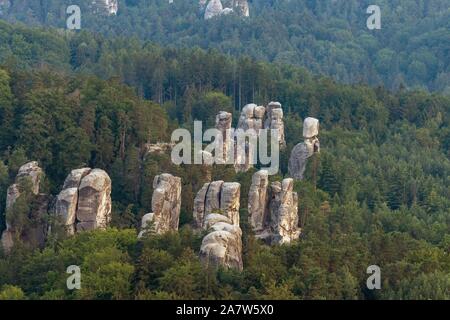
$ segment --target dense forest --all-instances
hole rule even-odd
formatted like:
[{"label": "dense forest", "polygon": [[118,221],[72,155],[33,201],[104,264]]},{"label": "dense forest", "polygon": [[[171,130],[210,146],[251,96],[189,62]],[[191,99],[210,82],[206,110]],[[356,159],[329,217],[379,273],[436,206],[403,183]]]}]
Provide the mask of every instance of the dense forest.
[{"label": "dense forest", "polygon": [[[82,29],[101,33],[108,36],[134,37],[173,47],[190,48],[196,46],[204,49],[212,48],[233,56],[247,55],[259,60],[303,66],[315,74],[328,75],[343,83],[368,83],[374,85],[382,84],[387,88],[396,90],[402,87],[424,88],[433,91],[450,93],[450,73],[448,56],[450,47],[450,8],[448,0],[337,0],[333,1],[315,0],[250,0],[250,18],[244,18],[234,15],[224,16],[205,21],[199,11],[198,0],[183,1],[151,0],[119,0],[119,11],[117,16],[106,16],[93,13],[89,0],[49,0],[35,1],[15,0],[10,7],[1,10],[0,17],[10,21],[20,21],[27,24],[51,26],[65,29],[67,16],[65,10],[68,5],[79,4],[82,10]],[[381,10],[381,30],[369,30],[366,25],[368,5],[378,5]],[[97,50],[87,45],[91,52]]]},{"label": "dense forest", "polygon": [[[112,179],[113,219],[111,228],[106,231],[85,232],[66,239],[50,239],[44,249],[33,250],[19,243],[9,255],[0,253],[0,299],[450,299],[450,98],[439,94],[401,88],[394,93],[382,87],[340,84],[329,78],[315,76],[303,69],[285,65],[260,62],[248,57],[234,58],[214,50],[166,48],[133,39],[111,39],[84,31],[76,33],[23,27],[0,22],[0,210],[3,214],[6,192],[21,164],[36,159],[45,170],[44,187],[55,195],[71,169],[87,165],[107,170]],[[256,240],[247,224],[247,195],[254,170],[236,175],[233,168],[214,168],[213,178],[241,182],[241,226],[243,230],[244,272],[220,269],[205,272],[197,257],[202,236],[191,229],[193,198],[206,179],[201,166],[174,166],[166,154],[143,156],[146,143],[167,142],[173,129],[181,126],[189,128],[195,118],[210,124],[219,110],[232,111],[236,122],[241,107],[249,102],[262,103],[280,100],[285,111],[287,148],[281,155],[281,176],[287,175],[287,160],[292,148],[302,138],[302,120],[309,115],[320,119],[322,152],[317,156],[318,170],[314,174],[309,169],[307,179],[296,183],[295,189],[299,194],[299,214],[303,231],[300,240],[292,245],[268,246]],[[162,172],[172,173],[182,178],[183,197],[179,232],[137,240],[137,232],[141,217],[150,210],[153,177]],[[68,291],[66,268],[73,263],[83,269],[83,285],[81,290]],[[371,291],[366,288],[367,267],[373,264],[380,266],[382,273],[382,290]],[[0,230],[4,229],[4,218],[1,214]]]}]

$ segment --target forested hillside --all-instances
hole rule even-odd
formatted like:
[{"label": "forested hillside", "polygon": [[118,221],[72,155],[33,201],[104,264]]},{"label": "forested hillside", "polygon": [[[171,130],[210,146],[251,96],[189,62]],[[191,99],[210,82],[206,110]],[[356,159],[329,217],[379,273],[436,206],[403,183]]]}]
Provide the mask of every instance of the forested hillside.
[{"label": "forested hillside", "polygon": [[[403,87],[420,87],[449,94],[450,86],[449,52],[450,46],[450,5],[448,0],[380,0],[376,1],[368,0],[280,0],[276,1],[258,0],[250,1],[250,18],[244,18],[234,15],[221,16],[204,22],[197,0],[185,1],[147,0],[119,0],[119,9],[117,17],[91,13],[90,0],[54,0],[32,1],[14,0],[9,8],[2,10],[1,18],[33,25],[39,24],[66,29],[66,9],[68,5],[79,4],[82,9],[82,28],[110,36],[136,37],[142,40],[150,40],[156,43],[177,47],[217,48],[220,52],[235,56],[246,55],[261,60],[302,66],[316,74],[329,75],[341,82],[379,84],[391,89]],[[382,30],[369,30],[366,25],[368,5],[380,5]],[[87,44],[85,49],[92,52],[98,49]]]},{"label": "forested hillside", "polygon": [[[360,85],[339,84],[328,78],[316,77],[302,69],[255,61],[249,58],[235,59],[212,50],[164,48],[135,40],[109,39],[86,32],[72,33],[28,28],[0,23],[0,212],[4,213],[6,191],[21,165],[28,160],[37,160],[46,172],[45,188],[55,194],[71,169],[85,166],[103,168],[112,178],[113,221],[111,230],[84,233],[62,240],[50,239],[42,251],[18,244],[10,255],[0,255],[0,299],[157,299],[204,299],[209,298],[234,299],[450,299],[450,98],[441,95],[402,89],[396,92]],[[282,153],[280,177],[286,175],[288,154],[302,136],[302,121],[307,115],[320,119],[322,152],[317,157],[317,172],[308,171],[307,179],[294,185],[299,197],[300,224],[303,228],[301,239],[292,245],[267,246],[256,240],[247,224],[247,195],[254,170],[236,175],[233,168],[214,168],[213,179],[241,182],[241,216],[244,251],[244,271],[214,270],[204,272],[197,256],[202,236],[192,231],[192,200],[206,178],[201,166],[173,166],[167,154],[143,156],[146,143],[168,142],[173,128],[191,127],[193,119],[200,119],[210,124],[219,110],[232,111],[236,121],[240,108],[248,102],[264,103],[280,100],[285,111],[287,149]],[[150,210],[153,177],[162,172],[172,173],[182,178],[183,194],[179,232],[138,240],[136,236],[141,216]],[[73,263],[83,268],[82,290],[69,291],[66,287],[66,267]],[[367,265],[378,264],[382,270],[382,290],[370,291],[366,289]],[[4,229],[4,217],[2,213],[0,228]]]}]

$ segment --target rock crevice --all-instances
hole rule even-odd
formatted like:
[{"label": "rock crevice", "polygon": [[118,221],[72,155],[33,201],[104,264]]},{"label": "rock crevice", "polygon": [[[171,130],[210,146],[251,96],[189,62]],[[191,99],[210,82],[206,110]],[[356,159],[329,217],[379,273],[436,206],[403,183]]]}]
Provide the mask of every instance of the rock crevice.
[{"label": "rock crevice", "polygon": [[260,170],[253,175],[248,200],[248,215],[249,223],[253,229],[257,238],[263,239],[266,243],[277,244],[289,243],[299,238],[300,234],[300,229],[298,225],[299,220],[298,215],[298,197],[297,193],[293,191],[293,179],[285,179],[281,182],[272,182],[269,186],[268,172],[264,170]]},{"label": "rock crevice", "polygon": [[55,205],[55,212],[57,217],[65,228],[68,234],[73,234],[77,232],[98,229],[104,229],[109,225],[111,218],[111,179],[105,171],[100,169],[82,168],[73,170],[67,177],[64,183],[63,188],[57,197]]}]

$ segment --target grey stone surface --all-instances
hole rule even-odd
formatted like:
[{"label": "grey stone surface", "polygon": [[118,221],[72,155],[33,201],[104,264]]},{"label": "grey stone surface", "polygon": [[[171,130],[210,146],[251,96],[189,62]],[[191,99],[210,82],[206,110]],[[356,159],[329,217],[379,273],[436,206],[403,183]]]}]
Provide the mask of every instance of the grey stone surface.
[{"label": "grey stone surface", "polygon": [[203,239],[200,251],[200,258],[203,264],[207,267],[218,267],[220,266],[228,269],[232,268],[240,271],[243,270],[242,251],[242,232],[239,226],[231,224],[226,221],[219,221],[218,217],[211,218],[207,217],[206,221],[218,220],[217,222],[211,225],[208,230],[209,232]]},{"label": "grey stone surface", "polygon": [[309,158],[315,154],[320,152],[320,142],[317,136],[319,132],[319,121],[314,118],[309,117],[304,120],[303,131],[304,141],[296,145],[291,152],[291,153],[288,165],[288,169],[289,175],[293,178],[297,180],[303,180],[307,162]]},{"label": "grey stone surface", "polygon": [[239,225],[240,190],[240,183],[217,181],[212,181],[214,182],[204,184],[197,194],[194,200],[194,210],[193,215],[196,228],[206,228],[205,219],[209,214],[215,213],[223,215],[229,219],[233,225]]}]

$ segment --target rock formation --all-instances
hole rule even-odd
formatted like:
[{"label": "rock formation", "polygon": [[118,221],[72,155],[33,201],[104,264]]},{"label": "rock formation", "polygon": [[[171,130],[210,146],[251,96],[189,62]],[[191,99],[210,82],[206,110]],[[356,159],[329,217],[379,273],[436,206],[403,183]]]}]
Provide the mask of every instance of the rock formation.
[{"label": "rock formation", "polygon": [[269,207],[271,218],[272,239],[272,243],[277,243],[281,244],[285,243],[289,243],[294,240],[299,238],[300,234],[300,230],[298,226],[299,219],[298,216],[298,196],[296,192],[293,192],[293,179],[289,178],[284,180],[281,182],[275,182],[271,184],[270,192]]},{"label": "rock formation", "polygon": [[[242,251],[242,232],[239,226],[232,224],[231,220],[227,220],[223,215],[222,221],[219,221],[211,225],[208,230],[209,232],[203,239],[200,251],[200,259],[205,266],[219,267],[220,266],[228,269],[231,268],[241,271],[243,270]],[[209,215],[206,220],[210,220]]]},{"label": "rock formation", "polygon": [[153,186],[154,190],[152,200],[152,211],[154,212],[148,214],[143,217],[141,227],[142,229],[139,235],[139,238],[143,236],[149,223],[153,222],[152,231],[158,234],[163,234],[169,231],[174,231],[178,230],[181,201],[181,178],[166,173],[156,176],[154,179]]},{"label": "rock formation", "polygon": [[248,0],[223,0],[223,3],[224,7],[230,8],[239,15],[247,17],[250,16],[250,12],[249,7]]},{"label": "rock formation", "polygon": [[242,110],[239,120],[238,125],[238,129],[248,130],[249,129],[253,129],[257,134],[264,126],[264,118],[266,110],[264,106],[258,106],[255,104],[247,104]]},{"label": "rock formation", "polygon": [[210,19],[215,16],[221,15],[225,15],[234,12],[238,14],[238,15],[248,17],[250,14],[248,2],[247,0],[223,0],[223,2],[219,0],[210,0],[206,6],[206,0],[199,0],[199,5],[201,10],[204,10],[204,19]]},{"label": "rock formation", "polygon": [[222,14],[223,10],[223,8],[222,4],[220,0],[211,0],[207,5],[205,11],[204,17],[206,20]]},{"label": "rock formation", "polygon": [[73,234],[77,232],[98,229],[105,229],[108,225],[111,219],[111,180],[106,172],[100,169],[83,168],[74,170],[67,176],[62,190],[57,197],[55,208],[55,212],[60,221],[65,227],[68,234]]},{"label": "rock formation", "polygon": [[231,135],[232,119],[232,114],[224,111],[221,111],[216,117],[215,128],[219,130],[222,135],[223,141],[222,140],[223,158],[223,162],[226,163],[229,158],[231,150],[233,146],[233,143]]},{"label": "rock formation", "polygon": [[252,179],[252,183],[249,190],[248,203],[248,208],[249,222],[253,229],[257,234],[264,231],[268,226],[270,221],[269,202],[268,203],[269,197],[268,189],[269,183],[268,172],[265,170],[260,170],[253,175]]},{"label": "rock formation", "polygon": [[205,220],[208,215],[214,213],[219,213],[230,219],[231,223],[234,225],[239,226],[240,187],[239,183],[219,181],[212,181],[214,182],[204,184],[204,185],[197,194],[194,200],[194,212],[193,214],[196,228],[206,228]]},{"label": "rock formation", "polygon": [[6,212],[12,210],[19,197],[25,192],[24,188],[28,188],[33,197],[29,212],[24,213],[33,223],[29,225],[21,226],[16,225],[13,216],[11,221],[7,216],[6,223],[6,229],[2,235],[2,245],[5,251],[9,252],[13,245],[16,238],[20,238],[25,243],[34,246],[44,246],[47,229],[47,221],[46,217],[50,200],[48,195],[39,193],[40,183],[43,176],[43,171],[35,160],[21,166],[15,179],[15,183],[10,186],[7,191],[6,206]]},{"label": "rock formation", "polygon": [[[246,105],[242,110],[239,120],[237,130],[241,129],[249,133],[254,132],[252,133],[259,137],[261,129],[278,129],[279,131],[279,137],[278,137],[280,148],[285,148],[285,138],[283,116],[283,111],[280,102],[270,102],[267,107],[250,104]],[[254,158],[254,153],[257,149],[250,146],[246,141],[244,152],[241,152],[235,145],[235,166],[236,172],[247,172],[252,166],[250,159]],[[247,131],[251,129],[255,131]],[[268,137],[270,140],[270,132]]]},{"label": "rock formation", "polygon": [[319,128],[319,121],[314,118],[309,117],[304,120],[303,131],[304,142],[297,144],[293,149],[289,160],[288,167],[289,175],[295,179],[299,180],[303,180],[306,166],[307,160],[316,153],[320,152],[320,143],[318,138]]},{"label": "rock formation", "polygon": [[286,145],[285,138],[284,128],[283,115],[283,111],[280,102],[270,102],[266,109],[266,118],[264,126],[265,129],[279,129],[279,139],[280,147],[284,147]]},{"label": "rock formation", "polygon": [[257,237],[271,244],[278,244],[289,243],[298,238],[300,234],[300,230],[298,226],[298,197],[296,192],[293,192],[293,179],[285,179],[281,182],[273,182],[269,188],[268,172],[264,170],[260,170],[253,175],[248,198],[248,206],[249,222],[253,229]]}]

